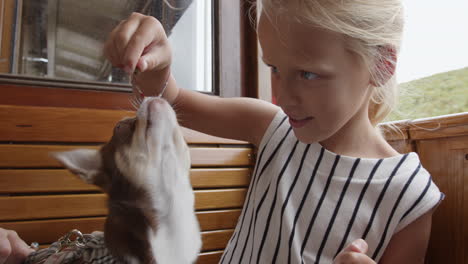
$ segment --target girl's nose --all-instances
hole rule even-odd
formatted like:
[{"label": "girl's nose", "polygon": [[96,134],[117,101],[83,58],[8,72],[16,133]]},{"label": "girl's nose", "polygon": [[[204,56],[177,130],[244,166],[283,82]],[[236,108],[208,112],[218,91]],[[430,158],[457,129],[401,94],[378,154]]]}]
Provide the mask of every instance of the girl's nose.
[{"label": "girl's nose", "polygon": [[298,105],[300,101],[300,97],[297,92],[294,86],[294,83],[290,81],[289,82],[287,81],[283,78],[284,79],[280,79],[272,80],[273,95],[275,98],[277,105],[285,107],[288,106],[293,106]]}]

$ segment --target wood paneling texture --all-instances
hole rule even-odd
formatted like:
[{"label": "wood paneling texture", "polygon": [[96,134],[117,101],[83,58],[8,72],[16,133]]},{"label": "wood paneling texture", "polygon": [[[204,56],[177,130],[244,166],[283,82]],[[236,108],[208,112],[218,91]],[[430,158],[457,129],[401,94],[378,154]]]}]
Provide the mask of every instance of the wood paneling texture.
[{"label": "wood paneling texture", "polygon": [[[25,240],[28,244],[34,241],[39,243],[42,245],[49,245],[68,232],[73,229],[78,229],[84,233],[90,233],[96,230],[104,230],[104,224],[105,218],[101,217],[102,218],[88,218],[68,220],[28,221],[30,222],[20,222],[0,223],[3,228],[15,230],[21,238]],[[202,233],[202,240],[203,242],[202,251],[218,250],[224,248],[233,232],[233,229],[222,229],[224,230],[204,231]],[[47,233],[43,231],[47,229]]]},{"label": "wood paneling texture", "polygon": [[[99,191],[98,187],[85,183],[67,170],[61,169],[4,169],[0,171],[0,179],[1,185],[0,194],[5,193],[42,193],[91,191]],[[251,168],[201,168],[199,169],[191,169],[190,175],[193,188],[213,188],[248,187],[251,172]]]},{"label": "wood paneling texture", "polygon": [[[113,128],[117,122],[127,117],[133,117],[136,113],[132,111],[103,109],[81,108],[53,107],[19,106],[17,105],[4,105],[0,104],[0,118],[2,125],[0,129],[1,141],[8,141],[49,142],[77,142],[102,143],[108,141],[112,134]],[[190,144],[249,144],[246,142],[221,138],[212,136],[185,128],[183,128],[184,138]]]},{"label": "wood paneling texture", "polygon": [[[0,147],[0,195],[3,200],[2,207],[13,198],[18,202],[26,196],[30,197],[29,203],[40,202],[35,206],[46,206],[47,202],[41,205],[41,199],[45,199],[81,195],[85,199],[100,201],[101,207],[92,209],[101,214],[105,198],[96,188],[81,183],[47,156],[49,151],[83,147],[97,148],[109,138],[115,122],[126,116],[133,114],[128,92],[97,91],[67,83],[63,86],[59,83],[36,83],[32,80],[26,80],[23,84],[16,85],[12,80],[0,84]],[[206,204],[201,208],[211,208],[196,212],[203,231],[204,250],[209,250],[201,253],[197,263],[218,263],[239,216],[255,157],[252,152],[252,148],[248,143],[214,137],[184,128],[184,135],[191,148],[192,162],[191,179],[197,194],[197,204]],[[223,0],[214,2],[215,13],[214,69],[216,69],[214,87],[216,93],[223,96],[255,96],[257,88],[256,81],[252,74],[255,70],[256,50],[256,40],[252,29],[243,15],[247,7],[240,1]],[[20,230],[20,234],[30,240],[37,239],[30,235],[48,236],[47,241],[55,240],[70,228],[79,226],[88,231],[96,230],[104,220],[104,216],[39,219],[0,220],[0,225]],[[17,211],[22,216],[43,217],[33,205],[23,203],[12,209]],[[239,39],[240,32],[248,31],[249,37]],[[213,203],[227,207],[231,209],[216,208]],[[223,203],[223,194],[228,203]]]},{"label": "wood paneling texture", "polygon": [[[98,193],[94,194],[77,194],[55,195],[42,195],[12,196],[0,197],[0,220],[14,220],[35,219],[54,218],[73,217],[96,216],[102,216],[107,214],[107,197],[105,194]],[[234,208],[240,208],[243,204],[246,192],[245,188],[237,189],[224,189],[202,190],[195,191],[195,209],[198,210]]]},{"label": "wood paneling texture", "polygon": [[[74,228],[78,228],[83,232],[91,232],[95,230],[102,230],[106,216],[98,216],[96,217],[63,219],[30,220],[16,221],[7,221],[1,222],[2,227],[15,230],[19,233],[22,234],[21,237],[29,241],[42,241],[45,243],[51,243],[57,239],[57,234],[48,233],[47,235],[40,232],[42,230],[50,230],[58,233],[58,234],[66,232]],[[205,231],[210,231],[222,229],[230,229],[234,228],[241,211],[240,209],[229,209],[225,210],[221,210],[203,211],[195,212],[199,221],[201,229]]]},{"label": "wood paneling texture", "polygon": [[11,70],[11,59],[13,52],[12,40],[13,38],[13,24],[15,17],[15,8],[16,0],[2,0],[0,3],[0,50],[0,73],[9,73]]},{"label": "wood paneling texture", "polygon": [[423,166],[431,173],[434,181],[446,196],[434,214],[431,238],[427,258],[427,263],[467,263],[468,241],[468,232],[467,228],[468,218],[468,192],[467,194],[468,175],[466,172],[468,149],[468,135],[466,136],[445,138],[441,139],[434,138],[417,141],[417,146]]},{"label": "wood paneling texture", "polygon": [[400,152],[414,151],[418,153],[422,164],[430,173],[434,182],[445,195],[445,199],[439,205],[433,216],[432,230],[425,263],[432,264],[461,263],[468,263],[468,133],[468,113],[461,113],[452,115],[416,120],[410,123],[402,122],[395,124],[404,130],[404,136],[399,136],[394,133],[387,137],[391,145]]},{"label": "wood paneling texture", "polygon": [[[82,183],[49,157],[48,152],[82,147],[97,148],[109,138],[114,124],[124,116],[133,115],[130,108],[112,109],[113,103],[106,103],[104,99],[109,96],[115,99],[115,93],[108,92],[91,94],[87,91],[67,91],[65,97],[43,99],[38,92],[46,88],[24,88],[20,89],[37,89],[31,98],[22,93],[23,99],[16,99],[11,95],[0,98],[0,193],[0,226],[16,229],[29,241],[41,238],[46,243],[50,243],[72,226],[91,231],[102,226],[106,213],[105,205],[106,197],[94,187]],[[404,133],[389,132],[385,133],[387,139],[394,148],[403,153],[413,151],[418,152],[423,164],[446,197],[434,214],[433,228],[426,262],[432,264],[453,263],[467,263],[468,241],[468,230],[464,223],[468,223],[468,187],[465,180],[468,175],[467,159],[468,149],[468,114],[462,114],[398,124]],[[217,263],[240,214],[254,161],[253,148],[245,142],[217,138],[189,130],[184,130],[185,139],[189,142],[192,159],[191,181],[195,189],[197,213],[203,231],[204,251],[197,263]],[[0,85],[0,89],[8,89],[11,94],[14,89]],[[74,95],[78,98],[75,102],[69,98]],[[127,100],[124,96],[117,100]]]},{"label": "wood paneling texture", "polygon": [[[97,149],[110,138],[115,123],[125,117],[134,116],[134,111],[99,108],[76,108],[58,104],[53,107],[37,104],[30,106],[20,103],[9,105],[2,105],[4,98],[0,100],[0,177],[0,227],[16,230],[27,242],[38,241],[45,247],[73,228],[77,228],[86,233],[96,230],[102,230],[107,212],[106,204],[107,196],[94,186],[86,184],[66,170],[50,156],[50,152],[84,148]],[[190,175],[195,195],[195,207],[202,231],[203,248],[197,263],[217,263],[235,227],[243,205],[254,162],[253,147],[246,142],[215,137],[183,128],[184,137],[189,144],[192,164]],[[31,98],[22,102],[29,102]]]},{"label": "wood paneling texture", "polygon": [[214,263],[212,264],[219,263],[219,262],[223,253],[223,251],[210,251],[212,252],[207,252],[201,253],[197,262],[197,264],[207,264]]},{"label": "wood paneling texture", "polygon": [[130,111],[134,109],[130,101],[130,92],[124,92],[100,91],[93,90],[65,89],[60,87],[56,88],[14,84],[0,83],[0,91],[2,95],[0,98],[0,104],[5,105],[32,106],[54,107],[75,108],[98,109],[123,110]]},{"label": "wood paneling texture", "polygon": [[[42,168],[59,167],[60,163],[50,156],[50,152],[55,152],[66,151],[79,148],[97,149],[97,146],[90,146],[86,145],[82,146],[70,145],[39,145],[7,144],[0,144],[0,167],[9,168]],[[227,148],[193,147],[190,150],[191,157],[193,167],[201,167],[246,166],[252,165],[254,161],[252,154],[252,149],[247,147]]]}]

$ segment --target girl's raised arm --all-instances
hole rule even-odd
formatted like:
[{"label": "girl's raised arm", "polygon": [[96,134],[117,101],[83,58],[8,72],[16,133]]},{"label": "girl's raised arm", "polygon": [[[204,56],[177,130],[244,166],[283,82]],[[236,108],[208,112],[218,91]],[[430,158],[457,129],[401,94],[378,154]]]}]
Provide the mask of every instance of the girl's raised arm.
[{"label": "girl's raised arm", "polygon": [[[136,69],[140,70],[133,81],[144,96],[154,96],[160,94],[163,90],[163,97],[173,105],[178,115],[181,125],[195,130],[216,136],[247,141],[257,145],[259,144],[264,133],[279,108],[269,103],[260,100],[248,98],[222,98],[182,89],[177,86],[176,82],[170,73],[170,67],[172,58],[171,49],[167,37],[161,24],[157,19],[134,12],[129,18],[121,22],[110,34],[104,46],[104,54],[114,66],[122,68],[131,75]],[[167,88],[163,89],[167,81]]]}]

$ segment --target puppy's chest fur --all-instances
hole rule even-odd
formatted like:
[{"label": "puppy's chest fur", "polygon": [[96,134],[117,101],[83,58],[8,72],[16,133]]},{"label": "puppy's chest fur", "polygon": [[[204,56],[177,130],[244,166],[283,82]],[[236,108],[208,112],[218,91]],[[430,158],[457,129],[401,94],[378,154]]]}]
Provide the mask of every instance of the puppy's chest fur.
[{"label": "puppy's chest fur", "polygon": [[148,235],[150,232],[156,234],[158,227],[157,212],[152,206],[151,197],[149,191],[136,186],[123,175],[114,162],[111,162],[112,157],[103,157],[104,162],[108,162],[104,166],[110,170],[113,185],[108,194],[108,207],[109,213],[105,225],[105,240],[106,244],[114,255],[121,255],[120,259],[127,259],[127,262],[132,262],[128,256],[135,256],[139,263],[156,263],[152,251],[151,242]]}]

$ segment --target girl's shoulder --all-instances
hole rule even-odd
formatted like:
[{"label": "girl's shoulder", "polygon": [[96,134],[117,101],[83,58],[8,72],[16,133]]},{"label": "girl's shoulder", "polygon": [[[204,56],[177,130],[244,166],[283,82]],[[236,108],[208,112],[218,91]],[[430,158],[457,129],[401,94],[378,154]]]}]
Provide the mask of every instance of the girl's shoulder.
[{"label": "girl's shoulder", "polygon": [[267,142],[269,142],[274,135],[277,134],[281,134],[281,131],[288,130],[289,126],[288,127],[287,116],[279,107],[276,113],[265,131],[261,140],[259,146],[265,146]]},{"label": "girl's shoulder", "polygon": [[444,199],[445,195],[441,192],[436,184],[432,179],[430,172],[425,169],[419,158],[418,152],[409,152],[411,153],[402,154],[399,163],[399,168],[394,168],[389,176],[393,177],[388,185],[392,188],[388,191],[395,192],[396,202],[400,203],[401,214],[401,218],[395,231],[396,232],[400,231],[409,224],[417,219],[424,214],[438,206],[439,203]]}]

